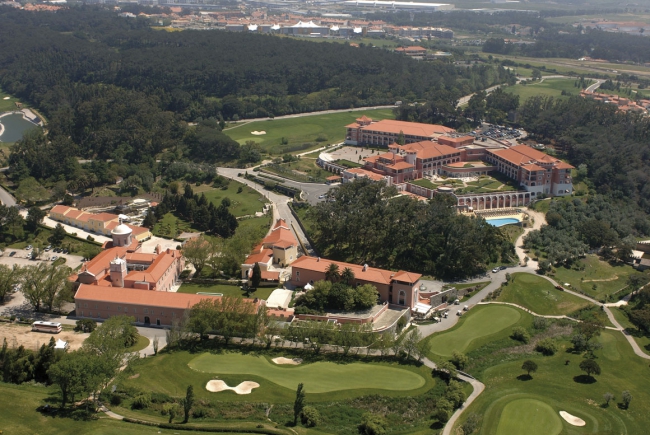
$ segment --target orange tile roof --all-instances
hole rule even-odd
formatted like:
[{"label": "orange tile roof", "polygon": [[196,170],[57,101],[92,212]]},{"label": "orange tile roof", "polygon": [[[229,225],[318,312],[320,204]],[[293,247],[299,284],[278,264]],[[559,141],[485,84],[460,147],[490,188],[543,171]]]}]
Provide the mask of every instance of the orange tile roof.
[{"label": "orange tile roof", "polygon": [[329,181],[334,181],[342,179],[341,178],[341,176],[337,175],[333,175],[335,176],[330,176],[325,179]]},{"label": "orange tile roof", "polygon": [[97,214],[91,215],[90,219],[95,220],[93,221],[107,222],[118,219],[118,216],[114,214],[106,213],[101,213]]},{"label": "orange tile roof", "polygon": [[392,169],[397,170],[412,168],[415,167],[411,164],[403,161],[388,165],[387,166],[387,167]]},{"label": "orange tile roof", "polygon": [[80,216],[86,212],[76,209],[72,208],[66,214],[66,217],[73,219],[77,219]]},{"label": "orange tile roof", "polygon": [[[98,301],[107,303],[130,304],[153,307],[185,309],[192,306],[205,299],[221,298],[219,296],[215,296],[156,291],[151,291],[127,288],[112,288],[108,290],[100,286],[85,285],[81,284],[75,295],[75,300],[79,300]],[[243,299],[248,302],[253,303],[252,299]],[[259,302],[255,305],[259,306]]]},{"label": "orange tile roof", "polygon": [[402,282],[413,283],[417,282],[422,276],[421,274],[399,270],[392,278],[394,280]]},{"label": "orange tile roof", "polygon": [[263,271],[265,270],[261,271],[261,278],[267,280],[279,280],[280,273],[276,271]]},{"label": "orange tile roof", "polygon": [[55,205],[50,211],[50,213],[56,213],[63,214],[65,215],[70,209],[71,211],[71,207],[60,205]]},{"label": "orange tile roof", "polygon": [[439,125],[407,122],[394,120],[383,120],[366,126],[359,127],[362,130],[375,131],[383,133],[389,133],[398,134],[401,132],[405,135],[424,137],[431,137],[437,134],[441,134],[455,132],[455,130],[450,128]]},{"label": "orange tile roof", "polygon": [[273,243],[273,247],[276,247],[285,249],[296,245],[296,243],[289,241],[283,240],[279,240],[281,241],[275,242]]},{"label": "orange tile roof", "polygon": [[523,169],[531,172],[534,171],[546,171],[546,169],[538,165],[534,164],[529,164],[521,166]]},{"label": "orange tile roof", "polygon": [[114,259],[123,257],[125,253],[125,249],[121,247],[113,247],[115,248],[108,249],[101,252],[91,260],[83,265],[80,273],[87,271],[95,276],[109,268],[109,263]]},{"label": "orange tile roof", "polygon": [[399,150],[408,151],[416,151],[418,159],[427,159],[431,158],[449,156],[461,153],[455,148],[447,145],[439,144],[429,141],[422,141],[420,142],[412,143],[401,146]]},{"label": "orange tile roof", "polygon": [[566,162],[561,161],[561,162],[554,166],[557,168],[560,169],[574,169],[574,166],[573,166]]},{"label": "orange tile roof", "polygon": [[259,262],[263,263],[267,263],[273,256],[273,251],[270,249],[264,249],[260,252],[254,253],[248,256],[243,264],[252,265]]},{"label": "orange tile roof", "polygon": [[374,181],[379,181],[384,180],[384,176],[361,168],[352,168],[350,169],[346,169],[345,173],[346,172],[356,174],[363,176],[365,176]]}]

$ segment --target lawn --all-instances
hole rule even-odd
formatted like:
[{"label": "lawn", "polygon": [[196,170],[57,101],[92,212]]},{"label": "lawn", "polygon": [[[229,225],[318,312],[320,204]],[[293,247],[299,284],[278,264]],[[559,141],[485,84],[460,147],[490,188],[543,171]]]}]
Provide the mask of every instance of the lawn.
[{"label": "lawn", "polygon": [[510,283],[503,288],[498,300],[502,302],[510,302],[524,307],[538,314],[545,315],[566,315],[582,308],[589,306],[590,302],[565,292],[558,290],[547,280],[541,277],[526,273],[514,273]]},{"label": "lawn", "polygon": [[500,305],[487,305],[475,307],[462,317],[455,327],[447,331],[433,335],[429,338],[430,352],[429,357],[435,360],[440,360],[440,357],[450,357],[453,351],[465,353],[483,345],[488,341],[504,336],[499,332],[506,331],[505,336],[510,335],[510,328],[522,319],[524,313],[516,308]]},{"label": "lawn", "polygon": [[164,215],[163,218],[157,221],[152,230],[152,234],[156,236],[168,238],[175,238],[183,232],[198,232],[198,230],[191,228],[190,224],[179,218],[170,212]]},{"label": "lawn", "polygon": [[[66,236],[61,244],[61,247],[68,249],[72,255],[82,255],[91,251],[97,251],[101,250],[101,246],[90,242],[81,240],[68,236]],[[52,231],[50,228],[43,227],[39,227],[35,236],[36,237],[29,237],[23,241],[16,242],[7,246],[8,249],[23,249],[29,245],[45,247],[51,243],[48,240]]]},{"label": "lawn", "polygon": [[263,378],[283,387],[294,391],[299,383],[304,383],[308,392],[313,393],[327,393],[344,390],[367,389],[397,391],[406,391],[418,389],[426,385],[425,378],[413,372],[384,364],[372,364],[370,368],[366,363],[337,364],[333,362],[317,362],[295,366],[283,366],[274,364],[262,356],[245,355],[238,353],[227,353],[218,355],[205,353],[189,362],[189,367],[199,372],[232,375],[252,375]]},{"label": "lawn", "polygon": [[[219,188],[214,188],[207,185],[198,186],[193,188],[194,192],[199,195],[203,193],[209,201],[219,206],[224,198],[228,198],[231,202],[229,209],[232,214],[237,217],[248,215],[253,215],[257,212],[261,212],[266,199],[255,190],[241,183],[230,180],[227,189],[223,190]],[[241,192],[238,191],[241,187]]]},{"label": "lawn", "polygon": [[138,335],[138,339],[134,345],[126,349],[129,352],[138,352],[144,349],[148,346],[150,342],[148,338],[144,336],[140,335]]},{"label": "lawn", "polygon": [[[628,277],[636,271],[629,265],[623,264],[617,264],[613,265],[607,262],[601,260],[595,255],[588,255],[577,262],[576,268],[569,269],[562,267],[557,268],[555,274],[556,281],[563,283],[570,283],[573,290],[582,292],[591,297],[600,300],[605,300],[608,296],[626,288]],[[614,300],[619,299],[614,296]]]},{"label": "lawn", "polygon": [[503,87],[504,91],[513,94],[519,95],[522,103],[529,98],[533,96],[550,96],[558,98],[568,98],[568,96],[562,96],[562,90],[572,95],[578,95],[581,89],[574,86],[575,80],[573,77],[568,79],[546,79],[541,82],[530,82],[526,85],[518,84],[513,86]]},{"label": "lawn", "polygon": [[43,435],[50,434],[69,434],[136,435],[156,433],[169,434],[175,433],[171,430],[161,430],[134,425],[104,417],[103,414],[99,414],[102,418],[95,420],[88,420],[51,416],[38,412],[37,408],[48,403],[52,403],[52,397],[57,397],[57,388],[31,385],[14,385],[0,382],[0,410],[0,432],[8,434],[28,435],[37,434]]},{"label": "lawn", "polygon": [[[544,357],[539,354],[522,353],[506,358],[504,354],[494,355],[494,365],[484,371],[480,378],[487,388],[466,410],[457,426],[473,412],[482,417],[481,429],[476,433],[484,435],[521,434],[545,434],[561,433],[570,435],[587,434],[645,434],[650,423],[650,379],[647,361],[635,356],[622,334],[615,331],[602,331],[600,340],[604,348],[595,351],[596,361],[603,372],[593,380],[587,379],[578,367],[584,357],[567,351],[571,346],[569,340],[559,340],[560,350],[553,356]],[[566,411],[586,421],[585,428],[574,427],[560,419],[561,429],[557,431],[556,417],[560,411]],[[539,367],[530,380],[520,368],[524,359],[532,359]],[[621,409],[618,405],[623,390],[629,390],[633,397],[629,410]],[[608,406],[604,405],[603,395],[606,391],[614,394],[615,400]],[[520,429],[517,420],[528,423],[524,429]],[[537,418],[544,414],[543,422]]]},{"label": "lawn", "polygon": [[[293,118],[246,123],[224,130],[226,134],[241,144],[247,141],[255,141],[266,151],[275,155],[298,151],[304,151],[326,145],[343,141],[346,133],[345,125],[352,123],[358,118],[365,115],[373,119],[395,119],[391,109],[380,109],[364,111],[345,112],[323,115],[304,116]],[[265,131],[266,135],[251,135],[252,131]],[[282,145],[282,137],[287,141]],[[311,144],[306,146],[302,144]]]},{"label": "lawn", "polygon": [[641,349],[650,354],[650,336],[638,330],[631,322],[626,314],[619,308],[611,307],[610,309],[618,323],[625,328],[628,333],[632,336],[637,343]]},{"label": "lawn", "polygon": [[[15,101],[19,101],[7,93],[5,93],[0,87],[0,113],[8,111],[16,110],[16,108]],[[7,100],[3,99],[6,97],[10,97],[12,99]]]},{"label": "lawn", "polygon": [[[245,292],[241,290],[240,286],[220,284],[213,285],[209,284],[183,283],[177,293],[190,293],[195,294],[200,292],[205,293],[221,293],[225,296],[233,296],[246,297]],[[250,297],[266,300],[275,288],[273,287],[266,287],[262,288],[259,288],[255,291],[250,293]]]},{"label": "lawn", "polygon": [[[424,366],[401,365],[396,363],[365,362],[341,363],[319,361],[301,366],[276,366],[266,358],[296,356],[291,350],[271,349],[268,355],[260,355],[255,351],[244,353],[221,351],[217,354],[206,353],[199,354],[182,351],[168,353],[163,351],[158,356],[146,359],[137,369],[139,377],[121,381],[121,388],[137,388],[145,391],[158,392],[181,398],[189,384],[193,385],[197,399],[236,402],[293,403],[296,385],[304,381],[308,402],[324,402],[337,401],[372,394],[379,394],[399,397],[423,394],[436,385],[430,370]],[[261,385],[248,395],[238,395],[232,392],[210,393],[205,388],[208,381],[217,378],[223,380],[230,386],[235,386],[244,381],[255,381]],[[329,373],[330,379],[325,379],[322,373]]]},{"label": "lawn", "polygon": [[416,180],[410,181],[410,183],[418,186],[430,189],[437,189],[438,185],[433,183],[428,179],[424,178]]},{"label": "lawn", "polygon": [[262,167],[262,172],[269,172],[277,175],[286,178],[301,182],[308,182],[312,181],[319,182],[324,182],[327,177],[332,175],[332,173],[322,169],[316,163],[316,159],[303,156],[297,161],[276,165],[274,164]]}]

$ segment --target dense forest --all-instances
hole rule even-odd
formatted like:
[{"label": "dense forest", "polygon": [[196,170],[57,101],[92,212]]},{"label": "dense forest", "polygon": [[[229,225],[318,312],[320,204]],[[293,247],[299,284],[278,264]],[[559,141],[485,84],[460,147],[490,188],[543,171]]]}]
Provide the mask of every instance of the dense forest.
[{"label": "dense forest", "polygon": [[[563,100],[546,97],[531,97],[519,109],[521,123],[528,132],[541,142],[552,143],[562,150],[573,165],[579,168],[577,181],[584,180],[594,188],[596,192],[607,195],[613,200],[636,205],[645,213],[650,213],[650,119],[639,114],[619,112],[616,107],[577,97]],[[630,208],[629,212],[630,228],[635,234],[650,234],[650,222],[645,214]]]},{"label": "dense forest", "polygon": [[333,201],[322,202],[309,210],[315,244],[326,257],[360,264],[365,263],[380,267],[409,270],[442,278],[463,278],[485,272],[488,262],[509,261],[514,255],[513,245],[498,228],[491,226],[483,219],[471,218],[457,214],[455,199],[448,195],[437,195],[429,202],[416,201],[409,197],[402,196],[396,197],[396,189],[385,184],[362,179],[342,185],[331,193]]},{"label": "dense forest", "polygon": [[[146,171],[155,177],[159,171],[154,159],[167,150],[166,162],[181,160],[245,163],[260,160],[259,152],[253,145],[241,147],[220,132],[226,120],[372,105],[432,98],[443,94],[451,102],[469,93],[509,79],[511,74],[499,66],[487,65],[461,70],[445,62],[418,62],[387,50],[338,44],[320,44],[289,38],[218,31],[165,32],[153,30],[146,19],[121,19],[112,11],[94,7],[80,6],[50,14],[37,14],[6,8],[0,9],[0,86],[6,91],[32,104],[48,118],[48,140],[31,139],[13,149],[11,164],[15,182],[31,175],[41,181],[72,180],[84,173],[74,161],[75,157],[113,159],[121,165],[146,165]],[[201,122],[199,129],[188,128],[187,122]],[[127,176],[138,174],[132,166]]]},{"label": "dense forest", "polygon": [[488,39],[483,46],[483,51],[487,53],[503,54],[547,58],[570,58],[577,59],[584,56],[589,56],[596,59],[605,59],[611,61],[629,61],[643,63],[650,61],[650,38],[622,33],[607,32],[597,29],[586,29],[582,34],[579,27],[578,31],[569,33],[565,32],[561,33],[547,30],[539,34],[534,44],[507,44],[503,39],[497,38]]}]

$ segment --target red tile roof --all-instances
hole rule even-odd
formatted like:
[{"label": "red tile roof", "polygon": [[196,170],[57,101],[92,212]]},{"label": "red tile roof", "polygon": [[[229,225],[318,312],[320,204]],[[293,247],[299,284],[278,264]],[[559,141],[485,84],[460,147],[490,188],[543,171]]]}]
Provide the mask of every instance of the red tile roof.
[{"label": "red tile roof", "polygon": [[391,133],[396,134],[403,133],[404,135],[424,137],[431,137],[441,134],[455,132],[455,130],[441,125],[417,123],[393,120],[383,120],[366,126],[358,127],[362,130],[375,131],[382,133]]},{"label": "red tile roof", "polygon": [[[80,300],[97,301],[109,303],[142,305],[152,307],[185,309],[189,308],[201,301],[201,300],[219,298],[218,296],[201,295],[172,292],[151,291],[126,288],[115,288],[107,289],[101,286],[85,285],[81,284],[75,296],[75,300]],[[248,302],[253,303],[252,299],[243,299]]]},{"label": "red tile roof", "polygon": [[256,263],[260,262],[264,263],[268,263],[273,256],[273,251],[270,249],[264,249],[260,252],[253,253],[247,257],[244,263],[248,265],[253,265]]},{"label": "red tile roof", "polygon": [[412,284],[418,281],[422,276],[423,275],[411,272],[403,271],[399,271],[394,275],[392,279],[397,281],[410,283]]}]

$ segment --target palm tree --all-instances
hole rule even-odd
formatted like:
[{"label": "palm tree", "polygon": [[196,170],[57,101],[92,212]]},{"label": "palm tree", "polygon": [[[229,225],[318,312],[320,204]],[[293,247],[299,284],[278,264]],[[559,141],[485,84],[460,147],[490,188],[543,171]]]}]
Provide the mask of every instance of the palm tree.
[{"label": "palm tree", "polygon": [[341,277],[340,273],[339,272],[339,267],[336,263],[331,263],[328,267],[325,273],[325,279],[330,282],[335,283],[339,281]]},{"label": "palm tree", "polygon": [[355,278],[354,272],[348,267],[345,267],[340,276],[340,280],[344,283],[350,286],[351,286]]}]

